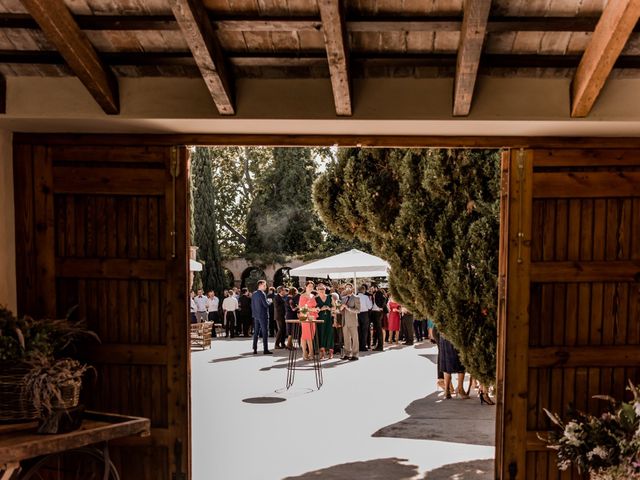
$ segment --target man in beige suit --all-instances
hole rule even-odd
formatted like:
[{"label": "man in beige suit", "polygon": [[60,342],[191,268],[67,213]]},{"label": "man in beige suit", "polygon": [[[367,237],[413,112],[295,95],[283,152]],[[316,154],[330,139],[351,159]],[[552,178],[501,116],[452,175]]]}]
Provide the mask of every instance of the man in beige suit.
[{"label": "man in beige suit", "polygon": [[358,325],[358,314],[360,310],[360,300],[357,296],[353,295],[353,285],[347,284],[344,291],[344,295],[341,308],[343,317],[344,356],[341,359],[352,361],[358,360],[359,348]]}]

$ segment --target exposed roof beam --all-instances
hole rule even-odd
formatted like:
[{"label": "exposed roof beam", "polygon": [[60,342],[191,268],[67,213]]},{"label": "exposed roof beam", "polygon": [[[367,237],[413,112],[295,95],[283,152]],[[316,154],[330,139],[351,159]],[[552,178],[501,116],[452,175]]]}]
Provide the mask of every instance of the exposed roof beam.
[{"label": "exposed roof beam", "polygon": [[571,117],[584,117],[588,115],[601,91],[617,59],[628,40],[640,16],[640,0],[613,0],[608,2],[577,68],[571,86],[571,96],[572,100],[571,111]]},{"label": "exposed roof beam", "polygon": [[0,75],[0,114],[5,114],[6,112],[6,106],[7,90],[6,79],[4,75]]},{"label": "exposed roof beam", "polygon": [[318,5],[322,21],[324,36],[336,112],[340,116],[352,116],[351,85],[349,70],[349,59],[347,47],[348,44],[344,19],[344,6],[342,0],[318,0]]},{"label": "exposed roof beam", "polygon": [[107,114],[119,114],[119,107],[118,86],[116,78],[112,71],[102,62],[97,53],[85,34],[81,31],[63,0],[22,0],[23,5],[38,24],[47,38],[58,50],[70,68],[90,92],[94,98]]},{"label": "exposed roof beam", "polygon": [[[497,54],[483,54],[481,68],[577,68],[582,56],[576,55]],[[241,66],[306,66],[311,67],[328,66],[326,52],[310,52],[277,54],[272,52],[265,53],[249,52],[229,52],[228,57],[231,64]],[[444,67],[456,67],[456,56],[452,54],[405,54],[401,56],[379,53],[369,54],[352,54],[349,59],[353,63],[381,67],[423,67],[427,66]],[[190,51],[173,51],[171,52],[114,52],[104,53],[100,56],[109,66],[174,66],[197,67]],[[0,50],[0,64],[64,65],[64,60],[60,54],[54,51]],[[614,68],[640,69],[640,56],[624,55],[617,58]]]},{"label": "exposed roof beam", "polygon": [[454,83],[453,116],[465,116],[469,114],[483,45],[484,41],[491,4],[491,0],[465,0],[464,4],[463,19],[457,58],[456,71]]},{"label": "exposed roof beam", "polygon": [[[457,16],[419,17],[357,17],[353,16],[346,19],[346,27],[348,32],[387,32],[410,31],[461,31],[462,18]],[[593,32],[600,17],[490,17],[487,27],[487,33],[528,31],[547,32]],[[210,18],[216,30],[231,31],[320,31],[322,27],[321,19],[314,17],[258,17],[236,16],[214,16],[210,14]],[[146,31],[178,30],[179,28],[174,16],[162,15],[78,15],[74,17],[82,30],[100,30],[123,31],[131,30]],[[38,25],[29,14],[0,13],[0,28],[23,29],[39,29]],[[640,32],[640,24],[636,24],[634,31]]]},{"label": "exposed roof beam", "polygon": [[220,46],[201,0],[171,0],[171,7],[200,71],[219,113],[223,115],[235,115],[235,108],[233,100],[233,90],[232,81]]}]

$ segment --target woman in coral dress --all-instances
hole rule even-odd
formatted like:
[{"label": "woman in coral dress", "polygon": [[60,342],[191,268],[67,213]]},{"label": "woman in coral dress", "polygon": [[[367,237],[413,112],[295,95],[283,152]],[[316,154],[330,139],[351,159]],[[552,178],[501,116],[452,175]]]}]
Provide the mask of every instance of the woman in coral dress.
[{"label": "woman in coral dress", "polygon": [[397,343],[399,340],[400,320],[401,320],[400,312],[401,306],[391,297],[389,298],[388,307],[389,312],[388,315],[388,329],[390,333],[389,337],[389,341]]},{"label": "woman in coral dress", "polygon": [[[301,324],[301,344],[304,360],[310,360],[314,354],[313,339],[315,335],[316,329],[315,323],[307,323],[303,321]],[[300,296],[299,303],[299,307],[298,314],[300,319],[301,315],[301,310],[306,306],[309,310],[307,317],[308,320],[316,320],[318,315],[317,306],[315,296],[311,293],[314,289],[315,285],[312,281],[306,283],[305,293]]]}]

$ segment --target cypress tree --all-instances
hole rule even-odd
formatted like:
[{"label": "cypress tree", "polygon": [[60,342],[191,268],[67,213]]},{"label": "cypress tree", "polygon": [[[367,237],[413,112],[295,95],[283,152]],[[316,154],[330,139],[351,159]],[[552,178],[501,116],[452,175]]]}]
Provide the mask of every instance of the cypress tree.
[{"label": "cypress tree", "polygon": [[191,190],[193,206],[193,216],[194,244],[198,246],[198,258],[202,260],[204,264],[200,277],[205,291],[214,290],[219,296],[225,286],[226,282],[222,265],[222,260],[218,241],[215,205],[216,201],[210,159],[206,148],[195,148],[191,158]]},{"label": "cypress tree", "polygon": [[497,151],[485,151],[424,149],[344,149],[339,152],[337,162],[333,163],[314,185],[314,200],[318,212],[331,232],[349,239],[359,238],[369,243],[376,254],[386,259],[391,265],[390,286],[394,296],[420,316],[432,318],[459,350],[464,364],[471,373],[485,382],[491,382],[495,375],[497,268],[499,225],[499,165]]}]

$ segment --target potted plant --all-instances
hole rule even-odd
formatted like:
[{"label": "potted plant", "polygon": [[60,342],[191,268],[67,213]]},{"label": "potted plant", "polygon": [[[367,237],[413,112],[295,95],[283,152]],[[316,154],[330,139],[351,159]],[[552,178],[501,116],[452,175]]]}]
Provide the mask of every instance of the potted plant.
[{"label": "potted plant", "polygon": [[589,473],[591,480],[640,480],[640,390],[631,383],[628,388],[633,394],[633,400],[629,402],[618,402],[610,396],[594,396],[608,402],[608,408],[601,416],[595,416],[577,411],[570,412],[571,419],[566,423],[561,420],[558,414],[545,411],[557,429],[549,434],[545,440],[550,448],[558,451],[558,468],[564,471],[573,465],[581,473]]},{"label": "potted plant", "polygon": [[[83,337],[99,340],[96,334],[86,329],[82,321],[73,321],[69,318],[75,309],[70,310],[65,319],[45,320],[36,320],[28,316],[17,318],[7,309],[0,306],[0,421],[20,421],[41,418],[52,411],[49,407],[56,408],[65,404],[58,401],[74,382],[78,382],[88,367],[60,358],[68,357],[75,342]],[[44,397],[52,393],[53,397],[48,400]],[[59,382],[66,378],[68,382]],[[62,363],[57,364],[56,359]]]}]

